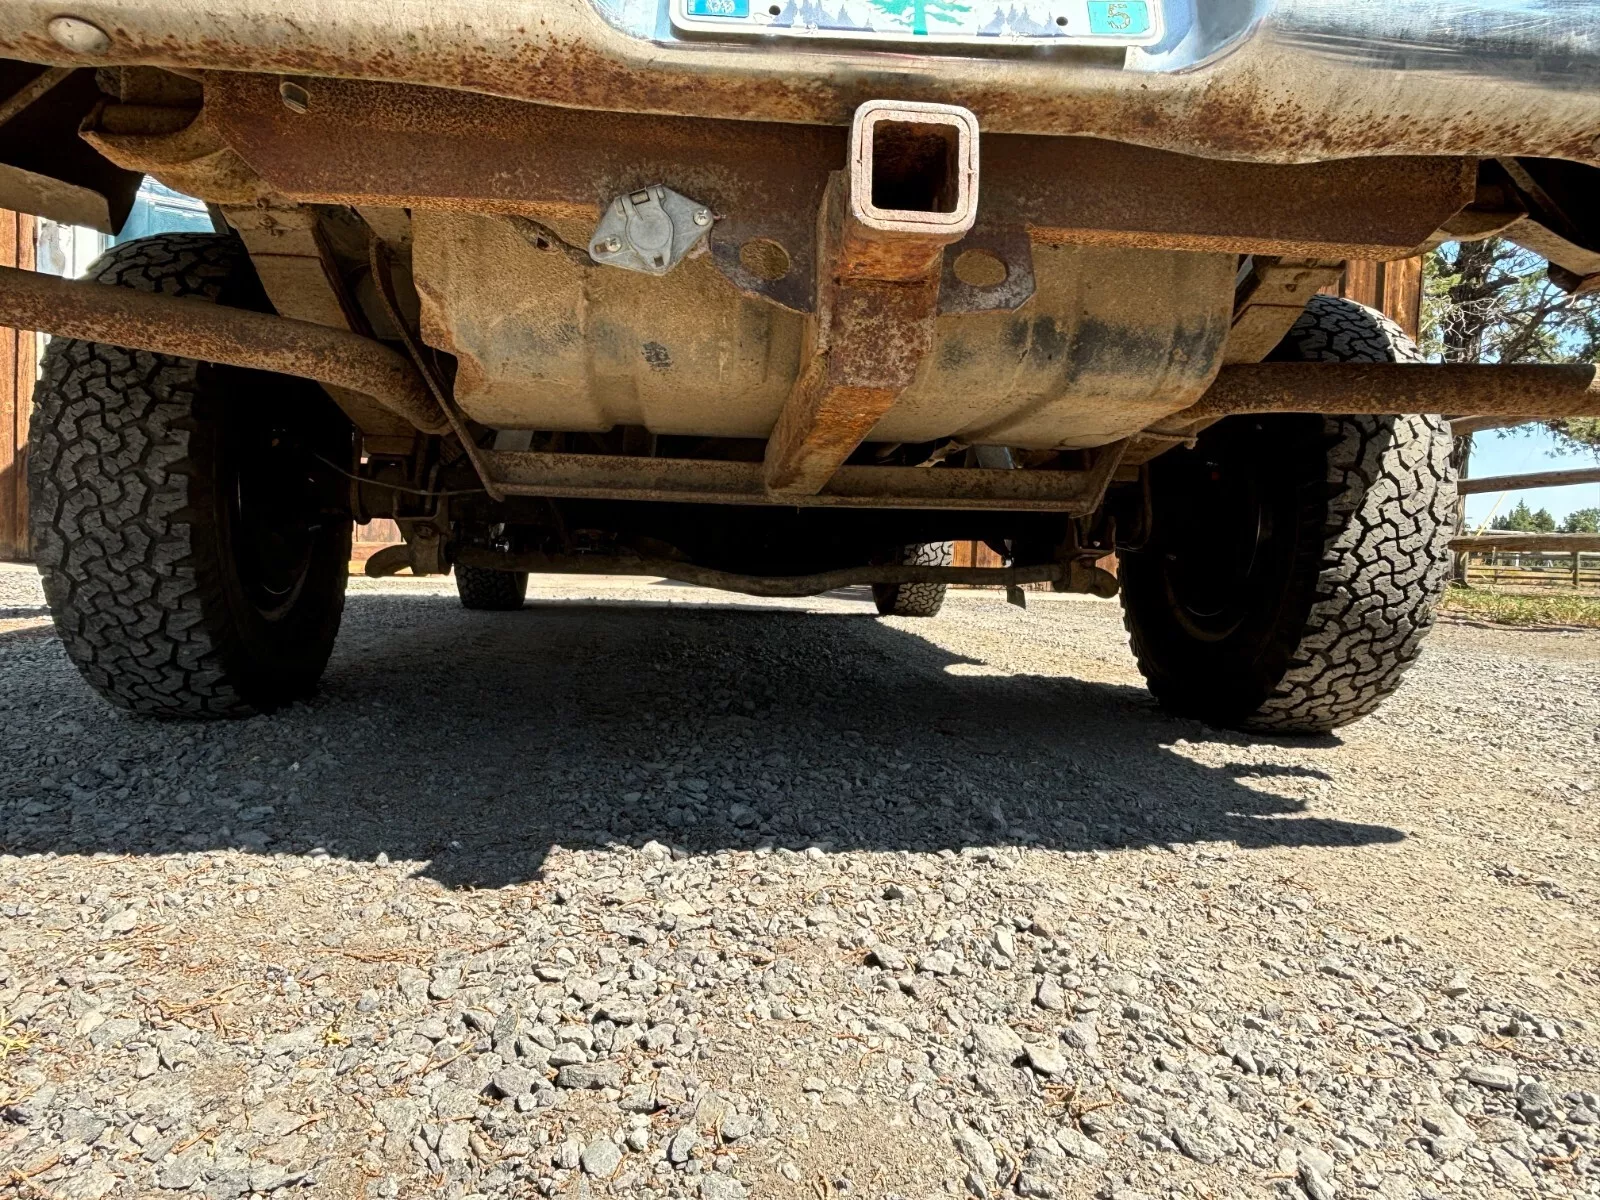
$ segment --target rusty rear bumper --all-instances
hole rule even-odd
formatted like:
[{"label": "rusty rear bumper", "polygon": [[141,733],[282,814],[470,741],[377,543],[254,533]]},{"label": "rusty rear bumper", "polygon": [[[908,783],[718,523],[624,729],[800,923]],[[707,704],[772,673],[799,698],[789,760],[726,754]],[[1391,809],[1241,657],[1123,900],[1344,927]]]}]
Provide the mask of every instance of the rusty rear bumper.
[{"label": "rusty rear bumper", "polygon": [[[988,131],[1087,135],[1215,157],[1292,163],[1375,154],[1550,157],[1600,163],[1600,0],[1166,0],[1166,40],[1145,50],[963,50],[920,53],[834,44],[735,45],[677,39],[662,16],[663,0],[411,0],[224,0],[202,5],[190,0],[10,0],[0,8],[0,56],[63,64],[136,64],[412,82],[582,108],[706,117],[843,125],[860,102],[882,97],[961,104],[975,111]],[[66,12],[99,26],[107,37],[93,52],[68,50],[50,37],[49,23]]]}]

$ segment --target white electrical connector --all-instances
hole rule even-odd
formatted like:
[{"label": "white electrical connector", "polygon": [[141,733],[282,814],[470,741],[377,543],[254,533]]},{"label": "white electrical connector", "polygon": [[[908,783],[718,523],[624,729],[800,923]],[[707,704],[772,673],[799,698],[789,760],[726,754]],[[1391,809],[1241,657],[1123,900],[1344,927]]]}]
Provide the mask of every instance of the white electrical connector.
[{"label": "white electrical connector", "polygon": [[677,265],[709,231],[715,220],[709,208],[659,184],[621,195],[610,204],[590,240],[589,254],[597,263],[653,275],[664,275]]}]

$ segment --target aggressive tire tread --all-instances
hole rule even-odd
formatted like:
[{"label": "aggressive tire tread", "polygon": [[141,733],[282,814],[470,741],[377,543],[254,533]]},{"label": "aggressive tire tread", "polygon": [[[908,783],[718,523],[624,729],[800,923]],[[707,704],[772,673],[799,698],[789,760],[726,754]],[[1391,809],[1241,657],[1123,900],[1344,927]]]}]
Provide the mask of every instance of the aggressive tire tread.
[{"label": "aggressive tire tread", "polygon": [[[1322,417],[1328,496],[1320,562],[1312,585],[1309,611],[1298,628],[1283,631],[1291,639],[1286,670],[1257,709],[1225,722],[1247,730],[1288,734],[1323,734],[1373,712],[1394,690],[1419,653],[1448,580],[1456,498],[1449,425],[1439,416]],[[1339,297],[1315,296],[1272,358],[1287,361],[1414,362],[1423,358],[1398,325],[1380,313]],[[1195,689],[1173,687],[1153,643],[1145,638],[1130,604],[1124,603],[1124,619],[1138,664],[1160,699],[1182,710],[1196,710]]]},{"label": "aggressive tire tread", "polygon": [[[208,365],[76,339],[55,338],[43,357],[30,441],[31,538],[48,603],[66,652],[89,683],[104,697],[135,713],[169,717],[238,717],[261,709],[263,698],[242,685],[235,665],[247,658],[236,623],[228,619],[228,599],[207,464],[215,458],[219,435]],[[260,309],[266,302],[243,249],[234,238],[208,234],[168,234],[116,246],[95,264],[89,277],[105,284]],[[342,591],[327,618],[336,630],[342,604]]]},{"label": "aggressive tire tread", "polygon": [[459,598],[464,609],[479,611],[519,611],[524,605],[529,577],[526,572],[513,572],[457,565],[454,570]]},{"label": "aggressive tire tread", "polygon": [[[875,585],[873,591],[879,615],[921,618],[937,617],[945,598],[948,585],[936,583]],[[954,542],[939,542],[906,546],[898,560],[902,565],[925,566],[949,566],[954,560]]]}]

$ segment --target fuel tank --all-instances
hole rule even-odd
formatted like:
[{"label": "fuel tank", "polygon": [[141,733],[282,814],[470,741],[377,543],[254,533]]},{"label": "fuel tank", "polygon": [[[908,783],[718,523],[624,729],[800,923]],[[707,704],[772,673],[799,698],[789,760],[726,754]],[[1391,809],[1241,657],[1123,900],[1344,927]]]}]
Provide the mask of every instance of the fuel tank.
[{"label": "fuel tank", "polygon": [[[740,292],[707,256],[690,257],[664,277],[582,264],[581,256],[500,216],[415,210],[413,264],[426,342],[458,358],[455,397],[468,416],[491,428],[601,432],[619,425],[642,426],[659,435],[767,438],[795,382],[804,352],[805,316]],[[1093,447],[1119,440],[1196,401],[1218,369],[1232,311],[1237,258],[1234,254],[1037,244],[1031,246],[1033,294],[1012,311],[952,312],[938,317],[933,346],[915,381],[877,425],[868,441],[918,443],[944,439],[1036,449]],[[577,222],[551,229],[574,247],[584,245],[592,228]]]}]

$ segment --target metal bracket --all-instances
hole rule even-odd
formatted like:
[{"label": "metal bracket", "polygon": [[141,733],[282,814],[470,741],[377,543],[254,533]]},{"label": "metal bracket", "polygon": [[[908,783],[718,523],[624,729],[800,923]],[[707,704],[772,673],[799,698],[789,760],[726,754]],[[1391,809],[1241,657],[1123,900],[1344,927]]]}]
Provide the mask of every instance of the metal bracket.
[{"label": "metal bracket", "polygon": [[1035,281],[1031,240],[1025,228],[979,225],[946,251],[942,268],[939,314],[954,314],[1017,310],[1035,294]]},{"label": "metal bracket", "polygon": [[589,243],[589,255],[598,263],[652,275],[665,275],[678,264],[709,231],[714,221],[710,209],[661,185],[654,185],[616,197],[608,207]]}]

